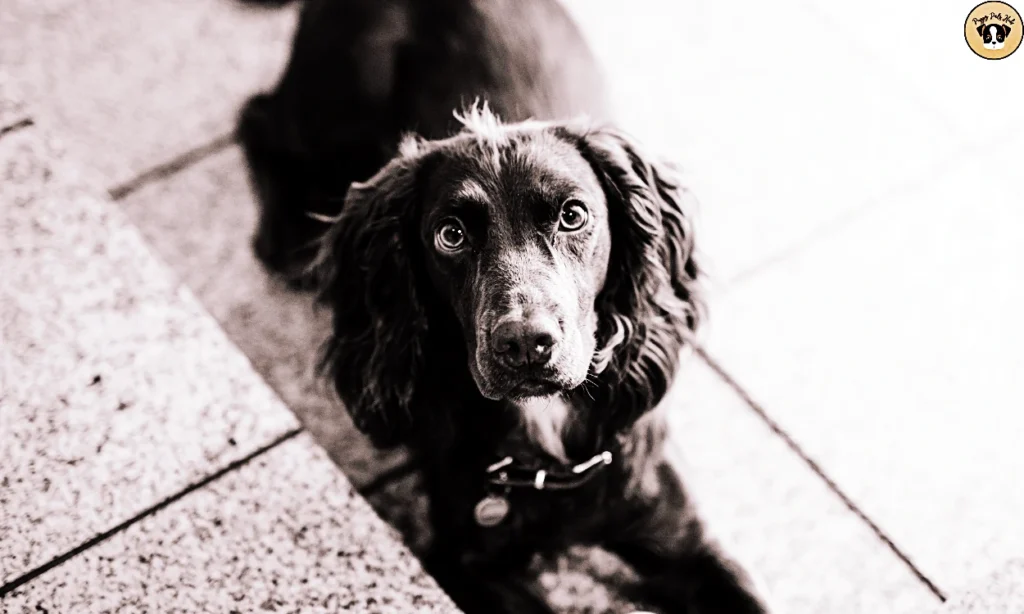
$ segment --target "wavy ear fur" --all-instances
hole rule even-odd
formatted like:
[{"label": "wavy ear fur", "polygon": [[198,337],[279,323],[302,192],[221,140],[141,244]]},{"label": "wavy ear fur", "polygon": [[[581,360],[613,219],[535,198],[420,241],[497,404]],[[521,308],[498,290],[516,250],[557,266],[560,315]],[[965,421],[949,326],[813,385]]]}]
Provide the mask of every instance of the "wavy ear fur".
[{"label": "wavy ear fur", "polygon": [[341,213],[325,236],[315,265],[320,281],[320,300],[333,308],[333,330],[322,351],[321,372],[331,378],[338,394],[358,428],[380,448],[402,443],[412,424],[414,399],[423,370],[427,323],[421,288],[417,287],[414,250],[418,247],[415,231],[418,215],[417,174],[424,154],[417,142],[410,140],[403,144],[401,153],[367,182],[351,184]]},{"label": "wavy ear fur", "polygon": [[624,429],[662,400],[675,375],[681,349],[698,325],[703,311],[699,282],[699,270],[693,255],[692,219],[684,206],[687,194],[673,169],[644,153],[633,139],[610,128],[577,134],[577,145],[602,182],[609,208],[612,244],[608,277],[596,304],[601,323],[594,363],[614,428]]}]

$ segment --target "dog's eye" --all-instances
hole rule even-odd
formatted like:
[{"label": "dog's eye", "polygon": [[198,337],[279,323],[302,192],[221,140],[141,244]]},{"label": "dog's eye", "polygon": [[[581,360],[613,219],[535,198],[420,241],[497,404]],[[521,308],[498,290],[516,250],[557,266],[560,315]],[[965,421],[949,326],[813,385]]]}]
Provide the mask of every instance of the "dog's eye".
[{"label": "dog's eye", "polygon": [[454,218],[450,218],[440,225],[435,232],[435,244],[438,249],[442,251],[456,251],[462,248],[466,240],[466,233],[460,221]]},{"label": "dog's eye", "polygon": [[570,199],[563,204],[559,218],[559,230],[566,232],[571,232],[579,230],[585,226],[588,220],[588,211],[584,204],[577,200]]}]

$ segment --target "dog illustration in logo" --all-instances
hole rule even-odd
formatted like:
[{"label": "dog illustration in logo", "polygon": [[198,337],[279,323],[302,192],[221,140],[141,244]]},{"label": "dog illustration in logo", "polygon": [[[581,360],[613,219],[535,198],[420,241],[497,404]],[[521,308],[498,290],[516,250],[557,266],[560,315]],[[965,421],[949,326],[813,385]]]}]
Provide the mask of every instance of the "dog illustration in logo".
[{"label": "dog illustration in logo", "polygon": [[1004,48],[1006,39],[1009,35],[1011,28],[1004,24],[984,24],[977,28],[979,34],[983,40],[984,47],[991,50],[999,50]]}]

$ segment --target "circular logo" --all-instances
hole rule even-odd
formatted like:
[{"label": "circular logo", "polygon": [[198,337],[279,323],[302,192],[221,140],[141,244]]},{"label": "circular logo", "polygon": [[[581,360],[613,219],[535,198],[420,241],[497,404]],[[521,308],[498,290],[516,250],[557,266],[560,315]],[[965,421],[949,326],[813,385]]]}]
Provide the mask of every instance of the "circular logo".
[{"label": "circular logo", "polygon": [[1020,15],[1012,6],[1003,2],[985,2],[975,7],[969,14],[965,23],[965,37],[968,45],[975,54],[988,60],[1000,60],[1012,55],[1022,44],[1022,25]]}]

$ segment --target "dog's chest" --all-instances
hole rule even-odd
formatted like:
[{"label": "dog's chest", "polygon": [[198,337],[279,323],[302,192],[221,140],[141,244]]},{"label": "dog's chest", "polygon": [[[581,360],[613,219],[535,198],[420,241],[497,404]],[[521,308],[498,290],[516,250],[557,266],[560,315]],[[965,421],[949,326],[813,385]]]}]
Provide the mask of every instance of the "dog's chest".
[{"label": "dog's chest", "polygon": [[513,403],[518,413],[522,430],[522,435],[526,442],[541,449],[553,458],[563,463],[567,462],[565,439],[574,409],[569,401],[559,396],[536,397]]},{"label": "dog's chest", "polygon": [[474,521],[472,545],[465,553],[466,560],[493,561],[509,556],[557,553],[574,544],[591,542],[598,531],[594,521],[602,516],[596,512],[602,509],[600,498],[593,489],[583,489],[569,493],[533,493],[521,491],[498,495],[507,502],[508,510],[499,522],[491,526],[484,526]]}]

